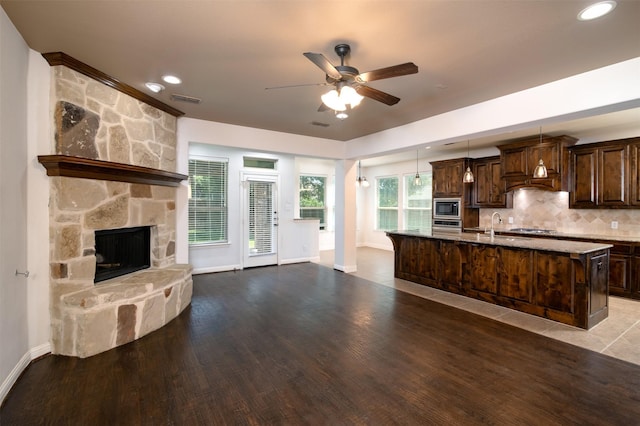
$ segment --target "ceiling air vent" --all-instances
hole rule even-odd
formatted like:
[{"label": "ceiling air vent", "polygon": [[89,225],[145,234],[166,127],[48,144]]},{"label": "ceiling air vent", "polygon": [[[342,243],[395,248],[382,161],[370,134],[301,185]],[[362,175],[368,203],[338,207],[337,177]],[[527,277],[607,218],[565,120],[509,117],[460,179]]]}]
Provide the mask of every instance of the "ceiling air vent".
[{"label": "ceiling air vent", "polygon": [[201,101],[201,99],[184,95],[178,94],[171,94],[171,99],[175,101],[185,102],[195,104],[199,104]]},{"label": "ceiling air vent", "polygon": [[328,123],[324,123],[316,121],[312,121],[311,124],[315,126],[325,127],[329,127],[329,125]]}]

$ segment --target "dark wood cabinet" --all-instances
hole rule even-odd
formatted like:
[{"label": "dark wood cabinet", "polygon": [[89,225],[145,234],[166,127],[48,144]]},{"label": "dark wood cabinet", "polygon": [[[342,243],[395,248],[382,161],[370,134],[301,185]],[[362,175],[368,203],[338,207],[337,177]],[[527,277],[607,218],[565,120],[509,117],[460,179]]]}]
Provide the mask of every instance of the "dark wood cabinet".
[{"label": "dark wood cabinet", "polygon": [[630,200],[630,205],[636,208],[640,208],[640,138],[635,138],[630,141],[630,147],[629,154],[631,171]]},{"label": "dark wood cabinet", "polygon": [[498,247],[499,259],[497,271],[498,279],[498,295],[507,298],[529,303],[532,299],[532,291],[535,277],[533,273],[533,257],[534,253],[533,250]]},{"label": "dark wood cabinet", "polygon": [[[464,282],[469,283],[469,287],[473,290],[486,293],[493,295],[497,295],[497,248],[490,246],[479,244],[470,243],[468,248],[467,257],[467,263],[464,269]],[[473,267],[468,266],[473,265]]]},{"label": "dark wood cabinet", "polygon": [[571,151],[570,158],[571,179],[570,188],[570,208],[595,208],[597,204],[596,193],[596,186],[597,154],[596,149],[592,148],[586,149],[576,149]]},{"label": "dark wood cabinet", "polygon": [[[590,328],[608,316],[608,281],[609,249],[596,247],[590,252],[569,252],[538,248],[530,248],[526,239],[515,246],[494,243],[498,240],[483,236],[468,236],[464,233],[457,237],[446,237],[438,235],[397,232],[386,232],[393,243],[395,254],[395,277],[477,299],[586,329]],[[640,268],[640,261],[636,267]]]},{"label": "dark wood cabinet", "polygon": [[[570,237],[568,236],[536,234],[534,235],[527,234],[527,238],[549,238],[573,241],[594,242],[614,245],[610,250],[608,271],[607,269],[609,293],[616,296],[640,299],[640,243],[614,240]],[[498,231],[499,234],[510,235],[519,235],[521,234],[501,231]]]},{"label": "dark wood cabinet", "polygon": [[638,146],[640,138],[627,139],[582,145],[570,148],[570,208],[640,208],[640,178],[638,174]]},{"label": "dark wood cabinet", "polygon": [[472,206],[479,208],[512,208],[513,204],[513,192],[506,192],[505,180],[502,177],[501,160],[498,156],[473,159],[473,168],[474,180],[472,192]]},{"label": "dark wood cabinet", "polygon": [[455,159],[435,162],[431,162],[432,168],[432,183],[433,187],[432,196],[435,198],[462,197],[465,195],[465,185],[462,181],[466,163],[470,160],[466,159]]},{"label": "dark wood cabinet", "polygon": [[[499,146],[500,152],[502,175],[505,181],[505,187],[506,191],[529,187],[554,191],[568,190],[568,153],[566,149],[576,143],[577,139],[567,136],[552,137],[543,135],[542,140],[538,137],[511,142],[507,144]],[[544,162],[548,174],[548,178],[533,178],[533,172],[541,158]]]},{"label": "dark wood cabinet", "polygon": [[473,188],[473,184],[467,183],[463,183],[463,176],[466,169],[467,165],[471,165],[471,160],[467,158],[461,158],[457,159],[431,162],[432,168],[432,198],[460,198],[462,203],[461,212],[462,226],[467,228],[479,226],[479,210],[471,205],[471,196]]},{"label": "dark wood cabinet", "polygon": [[462,287],[462,268],[460,268],[461,260],[460,244],[458,242],[444,241],[440,241],[440,263],[439,268],[441,272],[440,275],[440,286],[441,288],[450,290]]}]

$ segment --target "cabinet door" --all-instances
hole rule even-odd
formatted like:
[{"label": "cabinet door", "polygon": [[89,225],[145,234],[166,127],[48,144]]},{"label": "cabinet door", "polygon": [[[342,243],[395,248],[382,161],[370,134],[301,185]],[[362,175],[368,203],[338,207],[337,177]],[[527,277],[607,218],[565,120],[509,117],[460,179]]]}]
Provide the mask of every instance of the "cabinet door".
[{"label": "cabinet door", "polygon": [[491,205],[491,168],[489,162],[485,161],[475,161],[473,169],[474,178],[473,195],[473,206],[484,207]]},{"label": "cabinet door", "polygon": [[526,147],[519,147],[517,148],[507,148],[501,150],[502,172],[502,176],[507,177],[519,177],[528,175],[527,156],[527,152]]},{"label": "cabinet door", "polygon": [[627,296],[631,293],[630,282],[630,276],[632,269],[632,257],[628,255],[619,254],[611,252],[610,256],[609,275],[609,288],[611,294],[621,296]]},{"label": "cabinet door", "polygon": [[597,173],[596,164],[596,155],[597,149],[593,148],[592,149],[576,150],[571,153],[571,173],[570,208],[596,208],[596,177]]},{"label": "cabinet door", "polygon": [[608,270],[609,262],[608,254],[602,254],[591,258],[591,267],[590,280],[591,284],[589,290],[590,294],[589,307],[589,315],[591,316],[599,312],[608,307],[608,278],[609,274]]},{"label": "cabinet door", "polygon": [[465,276],[465,281],[471,289],[493,294],[497,293],[496,267],[497,261],[497,248],[493,246],[474,244],[469,244],[468,261],[464,272]]},{"label": "cabinet door", "polygon": [[447,168],[448,180],[448,192],[449,196],[462,197],[463,193],[463,186],[464,184],[462,180],[465,168],[463,170],[464,162],[462,161],[457,161],[457,162],[449,164]]},{"label": "cabinet door", "polygon": [[556,253],[537,252],[535,261],[536,279],[536,304],[542,306],[562,312],[566,312],[570,313],[574,312],[573,299],[574,292],[572,274],[573,274],[572,261],[569,256],[561,256]]},{"label": "cabinet door", "polygon": [[544,161],[545,166],[549,175],[557,174],[560,173],[560,146],[556,143],[544,142],[527,147],[527,166],[528,164],[527,174],[532,174],[540,159]]},{"label": "cabinet door", "polygon": [[631,183],[630,204],[634,206],[640,206],[640,143],[635,143],[630,146],[630,153],[629,157],[631,162],[630,166],[631,170]]},{"label": "cabinet door", "polygon": [[607,206],[611,207],[629,205],[628,195],[629,181],[628,153],[629,147],[622,145],[608,147],[601,147],[598,151],[598,161],[597,198],[599,206]]},{"label": "cabinet door", "polygon": [[433,197],[462,197],[463,193],[463,184],[462,180],[464,171],[463,168],[464,164],[464,160],[457,160],[453,161],[445,161],[436,163],[432,163],[432,179]]},{"label": "cabinet door", "polygon": [[442,240],[440,243],[440,281],[443,288],[449,290],[460,288],[462,285],[462,266],[460,248],[459,243]]},{"label": "cabinet door", "polygon": [[503,247],[498,247],[499,259],[500,259],[497,270],[498,276],[498,295],[500,296],[530,303],[532,299],[532,292],[534,280],[533,265],[533,250],[518,249]]},{"label": "cabinet door", "polygon": [[448,185],[447,166],[439,164],[438,165],[434,164],[432,167],[432,190],[434,198],[439,197],[446,197],[448,194]]}]

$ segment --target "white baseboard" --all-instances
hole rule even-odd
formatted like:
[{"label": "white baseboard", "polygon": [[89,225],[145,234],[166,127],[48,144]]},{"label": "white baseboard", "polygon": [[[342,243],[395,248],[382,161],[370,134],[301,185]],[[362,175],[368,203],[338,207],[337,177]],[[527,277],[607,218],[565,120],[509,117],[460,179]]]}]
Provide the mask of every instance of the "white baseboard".
[{"label": "white baseboard", "polygon": [[31,361],[41,356],[51,352],[51,348],[50,343],[46,343],[31,349],[26,353],[25,353],[0,386],[0,404],[3,403],[7,395],[22,373],[29,365]]},{"label": "white baseboard", "polygon": [[[305,257],[303,258],[282,259],[281,259],[279,264],[282,265],[300,263],[311,262],[314,258],[315,260],[317,258]],[[319,260],[318,256],[317,260]]]},{"label": "white baseboard", "polygon": [[51,352],[51,346],[49,342],[46,343],[38,346],[30,350],[31,360],[34,360],[42,356]]},{"label": "white baseboard", "polygon": [[199,268],[195,269],[192,271],[192,275],[204,274],[209,273],[224,272],[237,270],[241,270],[243,268],[239,265],[228,265],[224,266],[214,267],[203,268]]},{"label": "white baseboard", "polygon": [[334,269],[345,273],[352,273],[357,271],[357,265],[340,265],[334,264]]}]

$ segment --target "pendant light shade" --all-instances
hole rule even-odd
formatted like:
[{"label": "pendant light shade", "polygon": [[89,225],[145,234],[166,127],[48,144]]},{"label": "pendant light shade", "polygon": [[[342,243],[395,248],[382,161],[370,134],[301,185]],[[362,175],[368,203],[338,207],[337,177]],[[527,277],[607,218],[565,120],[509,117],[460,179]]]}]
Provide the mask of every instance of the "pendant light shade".
[{"label": "pendant light shade", "polygon": [[417,150],[416,159],[416,174],[414,180],[414,185],[417,186],[421,186],[422,184],[421,178],[419,174],[419,166],[418,164],[419,150]]},{"label": "pendant light shade", "polygon": [[[533,178],[547,178],[548,176],[547,169],[542,158],[540,158],[538,164],[535,168],[533,174]],[[542,145],[542,130],[540,126],[540,145]]]},{"label": "pendant light shade", "polygon": [[367,177],[362,176],[361,171],[361,164],[359,160],[358,165],[358,175],[356,181],[356,186],[366,188],[370,185],[366,178]]},{"label": "pendant light shade", "polygon": [[[474,177],[472,172],[470,168],[470,166],[467,166],[466,170],[463,176],[463,183],[473,183],[474,181]],[[469,157],[469,140],[468,143],[468,153],[467,157]]]}]

